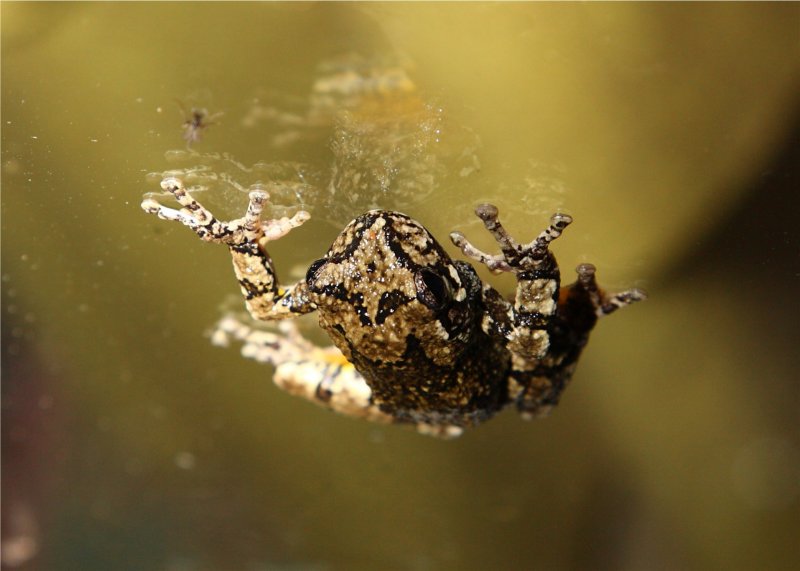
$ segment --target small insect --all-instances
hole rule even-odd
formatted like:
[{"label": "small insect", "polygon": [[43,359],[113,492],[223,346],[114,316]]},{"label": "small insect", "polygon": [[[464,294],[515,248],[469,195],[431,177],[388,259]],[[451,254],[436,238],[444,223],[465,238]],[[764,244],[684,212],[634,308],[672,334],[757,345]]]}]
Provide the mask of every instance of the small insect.
[{"label": "small insect", "polygon": [[141,205],[146,212],[187,225],[204,241],[227,245],[246,305],[253,318],[263,321],[282,320],[315,311],[336,348],[316,349],[286,327],[283,337],[257,330],[240,321],[226,319],[219,324],[215,336],[220,345],[231,339],[243,342],[243,355],[275,365],[274,381],[284,389],[337,412],[374,421],[413,424],[419,432],[449,438],[488,419],[507,406],[513,406],[526,418],[545,415],[557,404],[574,371],[580,354],[597,320],[646,296],[640,289],[608,294],[597,285],[593,264],[579,264],[575,283],[562,285],[558,264],[549,247],[573,220],[566,214],[553,214],[549,225],[529,243],[519,243],[501,225],[497,208],[488,204],[477,206],[476,213],[500,247],[499,255],[482,252],[457,231],[449,238],[464,255],[495,273],[508,272],[517,279],[516,293],[507,299],[480,278],[471,264],[453,259],[423,226],[403,213],[381,210],[368,211],[347,225],[323,257],[311,264],[305,277],[290,287],[279,284],[266,244],[284,236],[310,218],[303,210],[291,218],[261,218],[269,196],[264,192],[252,192],[245,217],[228,222],[221,221],[192,197],[177,177],[164,178],[161,185],[181,206],[180,211],[166,207],[149,197]]},{"label": "small insect", "polygon": [[216,122],[214,121],[225,113],[219,112],[210,115],[206,108],[192,107],[189,112],[180,100],[176,100],[185,119],[182,125],[183,133],[183,138],[186,142],[189,148],[192,144],[201,140],[203,131]]}]

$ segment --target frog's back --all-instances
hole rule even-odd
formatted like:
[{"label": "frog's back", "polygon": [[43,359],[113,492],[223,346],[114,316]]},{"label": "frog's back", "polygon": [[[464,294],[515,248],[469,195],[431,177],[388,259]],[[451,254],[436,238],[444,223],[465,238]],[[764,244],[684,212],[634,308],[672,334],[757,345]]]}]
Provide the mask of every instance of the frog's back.
[{"label": "frog's back", "polygon": [[505,379],[510,358],[503,347],[495,347],[480,326],[482,307],[479,278],[470,265],[464,262],[454,262],[424,226],[402,213],[384,210],[371,210],[354,219],[335,240],[324,258],[314,263],[308,273],[307,282],[319,308],[320,325],[327,331],[337,346],[362,374],[373,392],[373,400],[388,412],[410,420],[449,418],[471,424],[465,417],[498,409],[505,397]]}]

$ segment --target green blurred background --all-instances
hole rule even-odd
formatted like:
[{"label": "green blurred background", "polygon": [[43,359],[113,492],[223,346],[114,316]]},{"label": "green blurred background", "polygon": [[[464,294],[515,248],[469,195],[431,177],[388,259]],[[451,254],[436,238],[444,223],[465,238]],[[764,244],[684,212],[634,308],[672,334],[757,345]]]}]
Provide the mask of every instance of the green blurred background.
[{"label": "green blurred background", "polygon": [[[31,570],[193,570],[800,569],[800,402],[798,342],[800,275],[800,151],[800,4],[777,4],[510,4],[2,3],[2,351],[3,568]],[[536,233],[555,207],[571,212],[576,222],[554,248],[566,273],[580,261],[595,262],[606,287],[645,286],[652,298],[601,323],[558,410],[549,419],[526,424],[511,411],[455,441],[442,442],[396,427],[381,427],[329,414],[272,386],[269,369],[211,345],[205,335],[226,296],[237,291],[225,250],[203,244],[185,229],[142,213],[141,194],[158,189],[145,175],[170,168],[164,154],[183,145],[177,99],[200,101],[226,114],[195,147],[200,151],[228,151],[247,164],[269,158],[259,129],[244,129],[239,121],[256,92],[308,94],[319,61],[352,51],[402,54],[413,62],[417,88],[480,138],[480,172],[464,180],[451,176],[434,195],[405,209],[443,239],[452,228],[479,235],[471,206],[487,199],[499,206],[510,229],[523,237]],[[337,228],[313,221],[272,248],[281,268],[301,267],[324,252]]]}]

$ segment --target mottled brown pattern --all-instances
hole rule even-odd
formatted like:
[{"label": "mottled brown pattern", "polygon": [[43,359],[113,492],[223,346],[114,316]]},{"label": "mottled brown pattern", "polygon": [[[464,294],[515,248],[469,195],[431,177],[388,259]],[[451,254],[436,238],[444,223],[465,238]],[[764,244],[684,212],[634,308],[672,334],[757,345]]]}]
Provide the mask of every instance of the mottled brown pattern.
[{"label": "mottled brown pattern", "polygon": [[269,321],[318,310],[319,323],[352,366],[343,367],[331,351],[311,350],[296,332],[285,337],[257,332],[231,320],[217,330],[216,337],[225,343],[232,336],[243,341],[249,355],[277,366],[276,381],[281,387],[341,413],[376,420],[415,424],[420,432],[443,437],[457,436],[462,429],[484,421],[511,403],[526,417],[545,415],[556,404],[574,371],[579,356],[597,319],[645,296],[636,289],[609,296],[597,287],[592,264],[578,265],[578,281],[561,288],[559,266],[548,247],[573,220],[567,215],[555,214],[550,225],[529,244],[520,244],[503,229],[496,206],[482,205],[475,210],[499,245],[502,253],[493,256],[477,249],[460,233],[451,234],[452,241],[469,257],[496,271],[512,272],[517,278],[517,290],[509,301],[480,279],[471,264],[453,260],[423,226],[401,213],[377,210],[364,213],[345,227],[324,257],[311,264],[305,279],[287,288],[279,287],[271,259],[265,248],[267,241],[284,235],[307,218],[304,212],[291,219],[261,221],[260,215],[265,196],[254,192],[246,217],[227,223],[219,222],[184,190],[179,180],[171,179],[163,185],[185,208],[180,211],[169,210],[151,199],[142,204],[146,211],[186,224],[205,240],[228,244],[248,310],[255,319]]}]

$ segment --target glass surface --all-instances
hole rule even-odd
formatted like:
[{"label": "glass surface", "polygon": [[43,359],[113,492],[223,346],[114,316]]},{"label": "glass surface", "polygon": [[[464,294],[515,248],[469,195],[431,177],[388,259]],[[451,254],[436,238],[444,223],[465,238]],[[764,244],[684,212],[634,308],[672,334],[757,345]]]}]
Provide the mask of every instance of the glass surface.
[{"label": "glass surface", "polygon": [[[620,569],[791,569],[800,564],[800,451],[797,335],[800,237],[797,220],[800,49],[800,4],[755,4],[63,3],[2,3],[2,568],[27,570]],[[210,344],[208,333],[237,287],[225,248],[203,243],[185,228],[144,213],[139,206],[144,194],[158,191],[161,172],[190,168],[206,202],[223,218],[240,216],[253,186],[285,182],[278,206],[291,212],[294,198],[312,210],[312,220],[270,248],[282,276],[292,280],[322,254],[350,217],[369,207],[400,208],[421,222],[455,255],[446,234],[458,228],[486,249],[492,247],[472,209],[486,200],[498,206],[510,231],[532,239],[556,209],[569,212],[576,222],[553,247],[567,280],[578,263],[591,261],[607,288],[645,287],[651,298],[600,322],[558,409],[547,419],[526,423],[511,409],[453,442],[334,415],[277,389],[271,381],[272,369]],[[330,77],[347,78],[348,68],[409,90],[398,106],[331,123],[324,97]],[[332,199],[325,194],[333,165],[373,169],[387,155],[386,189]],[[480,274],[508,294],[511,280]]]}]

